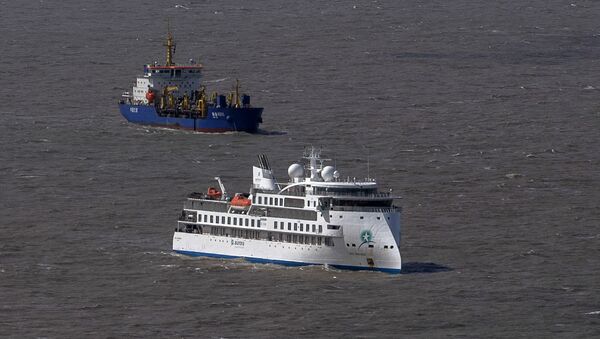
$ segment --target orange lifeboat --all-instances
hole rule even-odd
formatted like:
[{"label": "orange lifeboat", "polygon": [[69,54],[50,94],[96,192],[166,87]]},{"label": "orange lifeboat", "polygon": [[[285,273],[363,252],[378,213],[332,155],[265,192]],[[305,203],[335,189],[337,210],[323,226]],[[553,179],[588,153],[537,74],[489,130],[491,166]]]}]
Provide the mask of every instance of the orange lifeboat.
[{"label": "orange lifeboat", "polygon": [[153,103],[153,102],[155,98],[155,93],[150,89],[149,88],[145,96],[149,103]]},{"label": "orange lifeboat", "polygon": [[241,194],[240,195],[239,193],[235,195],[231,201],[231,206],[237,208],[245,208],[251,206],[251,201],[248,197],[247,195]]},{"label": "orange lifeboat", "polygon": [[207,192],[207,196],[211,199],[216,200],[220,200],[222,196],[222,192],[213,187],[209,187]]}]

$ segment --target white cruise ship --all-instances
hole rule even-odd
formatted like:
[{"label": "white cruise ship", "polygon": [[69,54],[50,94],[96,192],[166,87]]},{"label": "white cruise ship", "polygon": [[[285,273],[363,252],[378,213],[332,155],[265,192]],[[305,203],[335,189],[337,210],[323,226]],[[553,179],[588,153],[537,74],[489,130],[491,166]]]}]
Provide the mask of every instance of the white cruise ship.
[{"label": "white cruise ship", "polygon": [[277,182],[265,155],[259,155],[259,167],[253,166],[253,182],[249,193],[237,193],[230,198],[218,176],[219,189],[210,187],[207,193],[192,193],[186,200],[173,237],[173,250],[180,254],[226,258],[243,258],[252,262],[271,263],[287,265],[327,265],[344,269],[375,270],[398,274],[401,270],[400,241],[400,208],[393,205],[395,197],[389,192],[379,192],[375,179],[340,179],[340,173],[332,166],[323,166],[326,159],[320,157],[321,151],[311,147],[305,151],[306,165],[292,164],[288,170],[290,181],[284,185]]}]

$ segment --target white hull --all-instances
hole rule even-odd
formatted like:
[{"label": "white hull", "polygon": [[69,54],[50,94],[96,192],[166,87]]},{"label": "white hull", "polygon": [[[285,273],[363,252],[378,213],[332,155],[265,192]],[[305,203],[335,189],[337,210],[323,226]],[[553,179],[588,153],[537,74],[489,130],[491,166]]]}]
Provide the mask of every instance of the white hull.
[{"label": "white hull", "polygon": [[[376,270],[399,273],[401,269],[401,258],[398,246],[400,239],[396,239],[390,229],[390,225],[399,224],[399,213],[369,213],[360,220],[360,215],[365,213],[353,212],[338,212],[332,214],[330,219],[346,219],[339,230],[331,230],[325,229],[321,234],[309,232],[291,232],[294,234],[312,237],[331,236],[333,246],[327,245],[323,242],[319,245],[263,239],[252,239],[231,236],[230,231],[223,235],[217,235],[180,232],[175,232],[173,238],[173,250],[180,253],[190,255],[228,258],[233,257],[239,257],[258,262],[268,262],[287,265],[329,265],[342,268]],[[260,232],[271,234],[277,240],[279,231],[273,228],[273,221],[278,221],[287,224],[287,219],[271,218],[264,219]],[[373,235],[372,241],[363,243],[359,236],[363,230],[369,230]],[[210,213],[214,215],[232,215],[228,213]],[[249,229],[241,226],[236,229]],[[234,229],[229,225],[228,229]],[[258,228],[251,228],[258,231]]]}]

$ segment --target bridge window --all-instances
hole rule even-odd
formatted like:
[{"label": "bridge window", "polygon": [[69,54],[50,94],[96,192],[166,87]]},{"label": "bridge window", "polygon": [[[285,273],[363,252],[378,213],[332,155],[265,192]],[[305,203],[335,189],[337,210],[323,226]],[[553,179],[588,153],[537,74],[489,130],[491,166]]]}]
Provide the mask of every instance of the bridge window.
[{"label": "bridge window", "polygon": [[291,224],[292,223],[288,222],[288,230],[291,230]]},{"label": "bridge window", "polygon": [[276,226],[278,226],[278,222],[276,221],[274,221],[273,226],[274,224],[274,229],[275,229],[279,228]]},{"label": "bridge window", "polygon": [[255,220],[253,219],[251,219],[251,227],[254,227],[255,225]]}]

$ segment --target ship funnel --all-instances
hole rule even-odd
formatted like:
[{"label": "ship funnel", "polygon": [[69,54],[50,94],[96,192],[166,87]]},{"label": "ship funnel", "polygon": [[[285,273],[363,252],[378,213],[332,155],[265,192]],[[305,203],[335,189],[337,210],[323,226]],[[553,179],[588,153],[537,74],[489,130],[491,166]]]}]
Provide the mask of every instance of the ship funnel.
[{"label": "ship funnel", "polygon": [[270,166],[266,155],[262,154],[258,156],[259,167],[253,166],[253,188],[257,189],[266,190],[272,191],[278,189]]},{"label": "ship funnel", "polygon": [[258,155],[259,164],[260,168],[268,170],[271,170],[268,160],[265,154],[262,154]]}]

